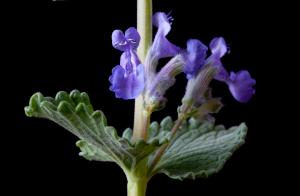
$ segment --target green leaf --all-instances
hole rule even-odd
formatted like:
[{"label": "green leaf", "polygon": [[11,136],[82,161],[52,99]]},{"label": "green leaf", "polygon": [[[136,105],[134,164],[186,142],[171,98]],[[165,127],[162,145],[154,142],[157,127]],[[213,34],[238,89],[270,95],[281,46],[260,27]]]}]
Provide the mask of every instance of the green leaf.
[{"label": "green leaf", "polygon": [[44,97],[41,93],[37,93],[32,96],[29,103],[29,106],[25,107],[26,116],[33,117],[45,118],[55,122],[81,139],[76,144],[81,150],[80,155],[89,160],[104,161],[113,161],[120,165],[124,169],[133,169],[137,164],[154,151],[161,145],[158,140],[153,140],[150,142],[138,141],[134,144],[130,144],[130,130],[125,133],[126,137],[122,138],[118,136],[116,130],[112,127],[107,125],[107,121],[103,113],[100,110],[94,111],[87,94],[74,90],[69,94],[62,91],[57,93],[56,98]]},{"label": "green leaf", "polygon": [[162,120],[160,124],[157,122],[156,121],[152,122],[149,128],[148,141],[150,143],[154,141],[154,140],[158,140],[160,144],[163,144],[169,142],[171,135],[170,130],[172,129],[173,123],[172,119],[169,115]]},{"label": "green leaf", "polygon": [[[159,146],[160,146],[170,141],[171,135],[170,131],[173,125],[173,122],[171,117],[167,116],[162,120],[160,124],[159,123],[155,121],[151,123],[149,127],[148,134],[147,143],[149,144],[153,143],[154,145],[155,143]],[[129,141],[131,141],[133,133],[132,129],[130,128],[126,128],[121,137]]]},{"label": "green leaf", "polygon": [[114,161],[110,159],[108,155],[101,150],[95,146],[90,144],[87,142],[83,140],[80,140],[76,142],[76,146],[80,148],[81,152],[80,151],[79,155],[82,156],[88,160],[93,161],[91,160],[100,161],[110,161],[108,162]]},{"label": "green leaf", "polygon": [[161,122],[160,125],[162,130],[171,130],[173,126],[173,122],[171,117],[169,116],[165,117]]},{"label": "green leaf", "polygon": [[244,123],[238,126],[232,127],[226,131],[223,125],[216,126],[211,122],[201,122],[192,118],[178,132],[168,148],[163,155],[153,171],[153,174],[158,173],[163,173],[172,178],[181,180],[185,178],[207,177],[212,174],[218,172],[236,149],[243,144],[248,129]]}]

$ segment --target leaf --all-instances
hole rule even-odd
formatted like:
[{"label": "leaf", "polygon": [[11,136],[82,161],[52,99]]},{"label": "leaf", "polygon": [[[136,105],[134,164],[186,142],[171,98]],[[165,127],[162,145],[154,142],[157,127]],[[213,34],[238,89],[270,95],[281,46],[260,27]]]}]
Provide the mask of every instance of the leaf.
[{"label": "leaf", "polygon": [[[83,92],[83,94],[76,90],[74,90],[69,94],[62,91],[57,93],[56,98],[44,97],[41,93],[37,93],[32,96],[29,103],[29,106],[25,107],[26,116],[33,117],[45,118],[55,122],[81,139],[76,144],[81,150],[80,156],[82,156],[89,160],[104,161],[113,161],[120,165],[123,168],[129,169],[133,168],[141,161],[150,154],[157,149],[160,145],[158,140],[154,140],[150,142],[138,141],[134,144],[131,144],[128,139],[119,137],[116,131],[113,127],[107,125],[107,121],[104,115],[100,110],[94,111],[87,94]],[[125,134],[128,138],[130,134]]]},{"label": "leaf", "polygon": [[226,131],[223,125],[214,126],[214,124],[210,122],[201,122],[192,118],[187,123],[184,129],[178,130],[178,132],[168,148],[163,155],[153,171],[152,174],[159,173],[163,173],[172,178],[181,180],[185,178],[207,177],[214,173],[218,172],[223,167],[225,163],[230,157],[235,150],[243,144],[248,129],[244,123],[238,126],[232,127]]},{"label": "leaf", "polygon": [[91,160],[100,161],[107,161],[111,162],[112,161],[107,154],[93,145],[90,144],[83,140],[80,140],[76,142],[76,146],[80,148],[81,152],[80,151],[79,155],[82,156],[88,160],[93,161]]},{"label": "leaf", "polygon": [[160,125],[163,131],[164,130],[169,130],[170,131],[171,130],[173,126],[173,122],[171,117],[169,116],[165,117],[161,122]]},{"label": "leaf", "polygon": [[149,128],[149,133],[148,140],[150,143],[154,141],[154,140],[158,140],[160,144],[163,144],[169,142],[171,135],[170,130],[172,129],[173,123],[172,119],[169,115],[162,120],[160,124],[159,125],[157,121],[152,122]]}]

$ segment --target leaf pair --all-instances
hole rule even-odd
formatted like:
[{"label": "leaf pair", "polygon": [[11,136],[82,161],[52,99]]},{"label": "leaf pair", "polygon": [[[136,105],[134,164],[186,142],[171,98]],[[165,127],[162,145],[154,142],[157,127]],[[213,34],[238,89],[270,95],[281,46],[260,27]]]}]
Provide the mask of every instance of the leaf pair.
[{"label": "leaf pair", "polygon": [[126,171],[134,170],[139,164],[148,158],[148,167],[151,162],[157,150],[161,145],[169,142],[169,145],[162,157],[150,174],[151,176],[157,173],[163,173],[174,179],[178,179],[202,177],[206,177],[218,171],[222,168],[226,161],[239,146],[243,144],[247,129],[246,125],[243,123],[239,126],[233,127],[228,130],[225,129],[223,125],[215,126],[212,122],[206,121],[200,121],[192,118],[182,124],[182,125],[176,133],[174,138],[170,141],[171,134],[170,133],[174,123],[170,117],[166,117],[160,124],[156,122],[151,123],[149,130],[147,142],[140,140],[133,144],[130,142],[132,135],[132,130],[128,128],[124,132],[122,137],[118,136],[116,131],[112,126],[107,126],[107,122],[104,114],[100,111],[94,111],[87,94],[74,90],[69,94],[62,92],[57,93],[56,98],[45,97],[40,93],[36,93],[31,97],[29,105],[25,109],[27,116],[34,117],[45,118],[55,122],[80,138],[76,144],[81,150],[80,155],[89,160],[116,162],[120,167]]}]

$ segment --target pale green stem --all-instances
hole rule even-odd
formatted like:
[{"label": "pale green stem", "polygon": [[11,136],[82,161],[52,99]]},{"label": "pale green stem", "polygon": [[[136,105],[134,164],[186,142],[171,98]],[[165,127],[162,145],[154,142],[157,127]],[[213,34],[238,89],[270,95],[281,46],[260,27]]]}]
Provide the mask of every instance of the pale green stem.
[{"label": "pale green stem", "polygon": [[[152,40],[152,0],[137,0],[137,29],[141,37],[140,43],[138,49],[138,55],[142,63],[146,62],[145,61],[148,49],[150,47]],[[147,132],[149,127],[152,110],[151,108],[145,108],[143,94],[142,94],[135,99],[135,106],[134,121],[133,136],[132,138],[133,142],[139,139],[147,140]],[[126,173],[128,183],[127,188],[127,196],[145,196],[148,181],[147,172],[147,158],[137,166]]]},{"label": "pale green stem", "polygon": [[[145,60],[148,49],[150,46],[152,42],[152,0],[137,0],[137,29],[141,37],[140,43],[138,49],[138,55],[143,64]],[[142,139],[146,140],[147,138],[147,131],[150,119],[151,112],[146,112],[146,109],[144,107],[144,99],[142,94],[136,98],[135,101],[134,122],[133,135],[133,141],[137,140],[138,139]]]},{"label": "pale green stem", "polygon": [[127,188],[127,196],[145,196],[146,194],[146,190],[148,181],[147,178],[130,178],[132,179],[128,179]]}]

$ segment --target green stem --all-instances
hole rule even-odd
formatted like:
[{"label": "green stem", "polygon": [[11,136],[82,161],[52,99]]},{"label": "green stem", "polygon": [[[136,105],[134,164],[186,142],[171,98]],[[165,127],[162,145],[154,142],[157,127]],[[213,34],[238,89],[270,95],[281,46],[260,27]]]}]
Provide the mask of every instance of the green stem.
[{"label": "green stem", "polygon": [[[137,103],[138,102],[141,100],[138,101],[136,100],[135,110],[139,111],[135,113],[136,115],[136,113],[140,114],[139,116],[135,118],[135,121],[132,141],[134,142],[135,141],[138,139],[143,139],[145,142],[147,139],[147,135],[148,131],[147,131],[149,127],[150,123],[151,115],[152,111],[147,112],[147,111],[148,110],[143,107],[139,107]],[[143,105],[143,101],[142,99],[142,104],[140,105]]]},{"label": "green stem", "polygon": [[[148,49],[150,46],[152,42],[152,0],[137,0],[137,29],[141,37],[140,43],[138,49],[138,55],[143,64],[145,60]],[[133,135],[133,141],[137,140],[138,139],[142,139],[146,140],[147,138],[148,122],[150,118],[151,113],[145,112],[143,95],[142,94],[136,98],[135,101],[134,122]]]},{"label": "green stem", "polygon": [[[147,52],[152,42],[152,0],[137,0],[137,29],[141,37],[140,43],[138,49],[138,55],[142,63],[144,63],[146,58]],[[133,142],[139,139],[147,140],[147,132],[149,127],[152,110],[144,107],[144,100],[143,93],[135,99],[134,127],[133,132],[133,136],[132,138]],[[147,175],[147,158],[145,161],[139,164],[139,166],[130,171],[126,176],[128,181],[127,190],[127,196],[145,196],[148,180]]]},{"label": "green stem", "polygon": [[143,63],[145,59],[147,54],[148,49],[150,46],[152,42],[152,0],[137,0],[137,29],[141,37],[140,43],[138,49],[138,55]]},{"label": "green stem", "polygon": [[148,182],[147,178],[130,178],[129,180],[128,178],[127,191],[127,196],[145,196],[146,194],[147,182]]}]

